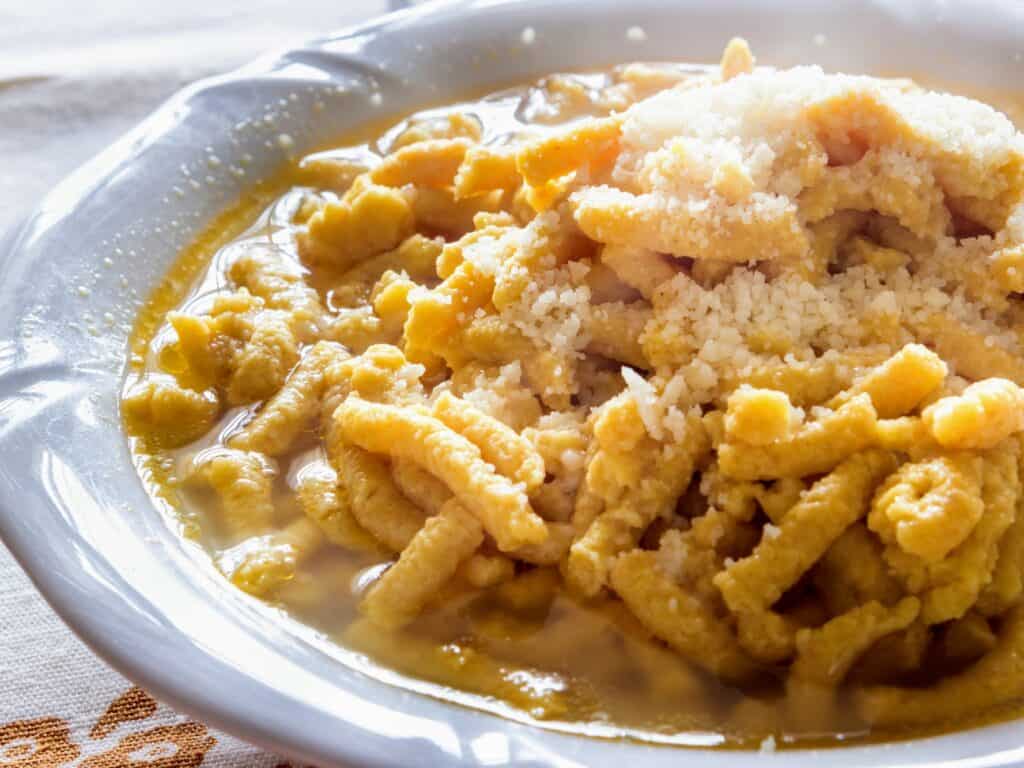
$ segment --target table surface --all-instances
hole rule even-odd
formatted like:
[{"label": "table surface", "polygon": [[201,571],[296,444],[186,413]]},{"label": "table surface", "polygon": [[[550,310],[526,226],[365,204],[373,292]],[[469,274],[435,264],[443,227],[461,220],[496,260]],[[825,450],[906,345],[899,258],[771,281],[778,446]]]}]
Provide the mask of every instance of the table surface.
[{"label": "table surface", "polygon": [[[91,0],[80,5],[62,0],[34,0],[22,3],[0,3],[0,234],[6,231],[65,175],[117,138],[181,87],[201,77],[229,70],[269,49],[281,47],[378,14],[404,3],[394,0],[178,0]],[[284,760],[191,721],[157,702],[100,662],[54,615],[5,548],[0,546],[0,766],[116,768],[131,765],[143,754],[162,768],[258,768],[284,766]]]}]

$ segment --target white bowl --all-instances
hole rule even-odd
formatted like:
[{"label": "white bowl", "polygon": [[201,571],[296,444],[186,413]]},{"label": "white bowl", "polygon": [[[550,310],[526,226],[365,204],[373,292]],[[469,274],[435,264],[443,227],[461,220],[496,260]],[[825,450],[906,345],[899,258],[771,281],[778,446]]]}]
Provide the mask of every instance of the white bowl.
[{"label": "white bowl", "polygon": [[[227,586],[202,553],[173,533],[135,475],[116,409],[128,327],[139,304],[193,235],[247,185],[279,168],[287,156],[321,144],[364,121],[549,72],[602,66],[634,59],[713,61],[729,35],[746,35],[762,62],[780,65],[815,62],[836,70],[916,74],[1006,88],[1019,81],[1024,40],[1024,4],[833,0],[768,3],[757,0],[567,0],[470,0],[419,7],[262,60],[182,92],[114,146],[58,186],[9,242],[0,276],[0,535],[62,618],[110,664],[175,707],[252,742],[316,765],[570,765],[728,766],[743,758],[728,752],[678,750],[623,741],[598,741],[524,725],[396,688],[345,666],[348,654]],[[1024,760],[1019,723],[1007,723],[940,737],[887,745],[761,755],[759,761],[783,766],[1014,765]],[[537,31],[534,44],[523,46],[521,32],[528,25]]]}]

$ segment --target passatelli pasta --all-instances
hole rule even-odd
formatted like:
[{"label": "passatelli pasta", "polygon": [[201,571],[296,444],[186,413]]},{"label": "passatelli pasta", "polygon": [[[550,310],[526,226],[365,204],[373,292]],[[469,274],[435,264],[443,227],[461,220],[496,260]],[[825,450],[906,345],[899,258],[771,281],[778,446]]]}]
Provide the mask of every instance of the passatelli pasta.
[{"label": "passatelli pasta", "polygon": [[1011,711],[1023,697],[1024,589],[1024,139],[1005,116],[983,103],[894,80],[757,67],[746,43],[736,38],[716,69],[632,64],[602,76],[552,76],[535,87],[413,116],[370,145],[309,155],[288,178],[293,187],[218,255],[187,297],[158,291],[140,323],[122,405],[140,464],[160,497],[191,511],[189,530],[216,552],[215,563],[237,587],[282,607],[387,666],[476,696],[479,706],[508,706],[535,719],[576,722],[584,731],[746,745],[877,738],[950,727]]}]

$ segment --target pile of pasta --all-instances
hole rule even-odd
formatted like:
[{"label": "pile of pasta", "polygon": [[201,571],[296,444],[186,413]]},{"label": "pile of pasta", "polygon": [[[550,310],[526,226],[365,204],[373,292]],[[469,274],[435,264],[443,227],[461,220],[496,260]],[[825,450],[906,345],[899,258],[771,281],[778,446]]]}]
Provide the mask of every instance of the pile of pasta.
[{"label": "pile of pasta", "polygon": [[[171,313],[174,370],[149,372],[126,391],[125,412],[180,446],[221,427],[227,409],[249,409],[193,460],[188,482],[208,484],[222,499],[221,520],[238,543],[224,569],[238,587],[270,598],[304,557],[331,545],[395,558],[362,596],[360,611],[378,626],[399,629],[457,588],[486,588],[538,567],[556,567],[572,595],[617,597],[650,633],[694,666],[738,687],[782,679],[792,697],[818,696],[824,708],[855,668],[857,710],[869,724],[896,726],[952,721],[1024,697],[1024,496],[1021,477],[1024,383],[1019,294],[1024,288],[1024,142],[1006,118],[982,104],[897,81],[826,74],[815,68],[757,69],[744,42],[727,47],[720,72],[697,77],[639,65],[599,95],[561,90],[557,96],[590,116],[494,142],[463,112],[410,126],[367,168],[314,157],[303,168],[319,186],[296,212],[289,244],[237,247],[225,270],[229,286],[204,313]],[[272,492],[283,461],[312,431],[320,445],[320,459],[304,466],[293,486],[302,514],[277,526]]]}]

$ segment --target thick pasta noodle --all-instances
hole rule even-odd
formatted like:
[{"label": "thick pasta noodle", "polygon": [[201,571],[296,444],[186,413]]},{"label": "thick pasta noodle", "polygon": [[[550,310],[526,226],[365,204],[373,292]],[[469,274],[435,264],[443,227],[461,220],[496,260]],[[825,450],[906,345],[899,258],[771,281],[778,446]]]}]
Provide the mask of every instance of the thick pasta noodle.
[{"label": "thick pasta noodle", "polygon": [[455,500],[446,503],[438,513],[429,519],[403,550],[400,557],[371,589],[362,603],[363,612],[376,623],[393,628],[411,621],[452,575],[459,563],[469,557],[482,541],[482,529],[478,521]]},{"label": "thick pasta noodle", "polygon": [[240,433],[230,440],[230,444],[236,447],[275,456],[285,453],[291,449],[302,430],[306,429],[320,409],[323,390],[325,385],[324,372],[332,359],[347,357],[344,348],[335,343],[322,341],[314,345],[290,374],[282,387],[267,402],[252,421],[247,424]]},{"label": "thick pasta noodle", "polygon": [[525,491],[484,461],[478,448],[465,438],[438,420],[417,410],[364,402],[350,397],[334,414],[340,430],[345,437],[367,450],[413,461],[443,481],[456,496],[479,517],[500,547],[511,548],[525,544],[540,544],[548,537],[543,522],[530,507]]},{"label": "thick pasta noodle", "polygon": [[675,650],[698,665],[728,680],[741,681],[757,675],[757,666],[738,645],[727,624],[695,596],[689,595],[661,572],[653,555],[642,551],[634,551],[617,559],[612,575],[612,584],[626,603],[648,629]]},{"label": "thick pasta noodle", "polygon": [[[1024,312],[1024,139],[1005,116],[981,103],[893,80],[758,65],[744,40],[730,40],[719,65],[704,69],[636,63],[603,74],[553,75],[532,86],[408,117],[370,142],[308,155],[283,179],[289,188],[254,221],[235,216],[239,237],[206,261],[185,258],[141,313],[121,404],[140,473],[155,495],[180,511],[181,531],[206,546],[229,583],[365,655],[351,662],[375,676],[386,664],[442,697],[598,735],[729,746],[817,745],[912,735],[1002,716],[1024,705]],[[218,228],[203,243],[231,239]]]}]

